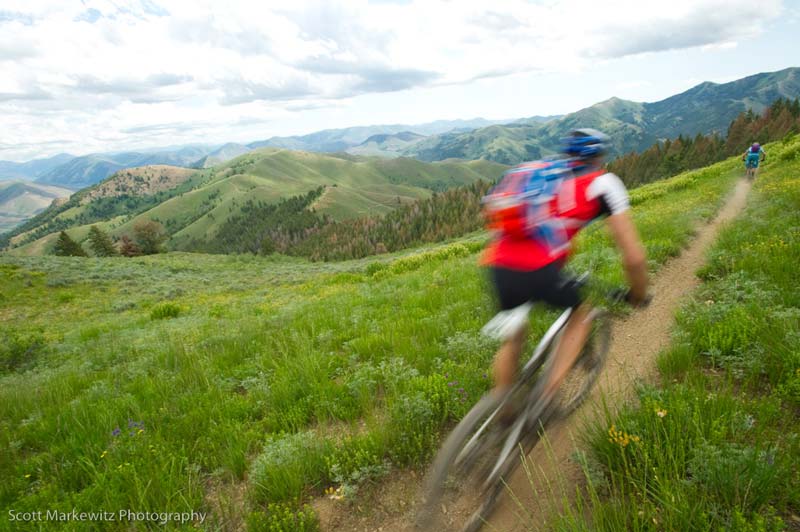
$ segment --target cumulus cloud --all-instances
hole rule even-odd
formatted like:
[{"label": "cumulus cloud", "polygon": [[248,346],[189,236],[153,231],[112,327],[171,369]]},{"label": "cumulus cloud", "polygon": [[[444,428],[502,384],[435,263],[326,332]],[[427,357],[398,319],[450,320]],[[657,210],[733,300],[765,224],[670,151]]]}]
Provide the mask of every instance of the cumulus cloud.
[{"label": "cumulus cloud", "polygon": [[124,141],[127,135],[176,133],[163,128],[139,129],[151,124],[197,123],[198,116],[218,132],[246,116],[261,124],[279,116],[338,105],[356,96],[462,84],[527,72],[575,72],[596,61],[676,49],[725,47],[757,33],[784,8],[781,0],[673,0],[661,4],[635,0],[532,2],[525,0],[494,0],[490,8],[481,0],[443,0],[374,1],[278,0],[260,3],[241,0],[86,0],[81,2],[6,0],[0,14],[0,93],[0,143],[26,145],[73,137],[77,142]]}]

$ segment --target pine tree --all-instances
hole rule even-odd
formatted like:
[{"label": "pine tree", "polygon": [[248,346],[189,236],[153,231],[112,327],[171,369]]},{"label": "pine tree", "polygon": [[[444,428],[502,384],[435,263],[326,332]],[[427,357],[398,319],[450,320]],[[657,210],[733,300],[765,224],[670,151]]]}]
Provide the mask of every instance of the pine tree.
[{"label": "pine tree", "polygon": [[107,257],[120,255],[108,234],[101,230],[94,224],[90,229],[89,236],[90,246],[95,255],[99,257]]},{"label": "pine tree", "polygon": [[55,246],[54,251],[55,255],[62,256],[77,256],[86,257],[87,255],[80,245],[71,238],[65,231],[61,231]]}]

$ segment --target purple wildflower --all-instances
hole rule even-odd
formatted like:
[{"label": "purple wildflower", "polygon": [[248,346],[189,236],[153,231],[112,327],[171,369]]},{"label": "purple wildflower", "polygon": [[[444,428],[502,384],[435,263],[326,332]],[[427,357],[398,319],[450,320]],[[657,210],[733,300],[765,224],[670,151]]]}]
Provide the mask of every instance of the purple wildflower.
[{"label": "purple wildflower", "polygon": [[112,431],[112,436],[115,437],[119,436],[121,433],[121,429],[118,427]]}]

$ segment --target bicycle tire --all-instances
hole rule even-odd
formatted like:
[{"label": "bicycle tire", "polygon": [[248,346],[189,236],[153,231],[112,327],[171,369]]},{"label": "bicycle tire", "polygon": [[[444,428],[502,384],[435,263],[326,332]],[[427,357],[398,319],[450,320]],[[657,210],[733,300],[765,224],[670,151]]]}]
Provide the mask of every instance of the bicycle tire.
[{"label": "bicycle tire", "polygon": [[[424,489],[424,497],[415,520],[416,530],[432,530],[449,517],[441,509],[445,503],[455,507],[466,497],[470,515],[462,530],[473,532],[478,529],[475,524],[482,524],[481,518],[493,507],[499,492],[493,492],[494,486],[482,489],[483,481],[482,474],[495,463],[495,455],[490,448],[501,440],[503,435],[496,432],[498,423],[494,420],[484,427],[488,418],[498,410],[501,400],[488,393],[474,406],[453,430],[445,441],[435,459]],[[473,442],[472,439],[482,428],[485,433]],[[470,450],[465,448],[471,441],[473,446]]]},{"label": "bicycle tire", "polygon": [[570,415],[585,399],[591,391],[604,366],[610,346],[611,322],[610,317],[606,311],[601,309],[595,309],[596,314],[592,320],[592,328],[577,361],[569,371],[560,385],[557,393],[554,413],[559,418],[564,418]]}]

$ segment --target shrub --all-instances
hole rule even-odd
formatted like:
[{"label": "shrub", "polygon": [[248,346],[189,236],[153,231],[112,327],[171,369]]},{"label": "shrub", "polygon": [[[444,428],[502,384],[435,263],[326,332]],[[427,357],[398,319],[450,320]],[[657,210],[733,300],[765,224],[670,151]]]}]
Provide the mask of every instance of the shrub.
[{"label": "shrub", "polygon": [[257,511],[250,513],[247,519],[247,530],[251,532],[315,532],[319,530],[319,521],[312,508],[306,505],[298,509],[288,504],[278,503],[268,504],[267,511]]},{"label": "shrub", "polygon": [[283,434],[269,437],[262,452],[251,465],[249,478],[253,489],[254,498],[258,502],[281,502],[293,500],[301,496],[306,486],[322,480],[327,467],[326,458],[332,450],[330,443],[311,432],[301,432],[294,434]]},{"label": "shrub", "polygon": [[0,372],[8,372],[31,366],[38,354],[42,351],[46,344],[42,334],[34,332],[26,333],[4,332],[0,338]]},{"label": "shrub", "polygon": [[179,316],[182,310],[180,306],[170,302],[165,302],[156,305],[151,309],[150,316],[151,320],[175,318]]}]

